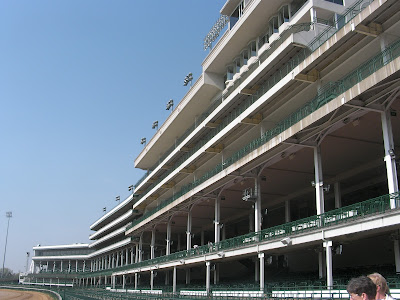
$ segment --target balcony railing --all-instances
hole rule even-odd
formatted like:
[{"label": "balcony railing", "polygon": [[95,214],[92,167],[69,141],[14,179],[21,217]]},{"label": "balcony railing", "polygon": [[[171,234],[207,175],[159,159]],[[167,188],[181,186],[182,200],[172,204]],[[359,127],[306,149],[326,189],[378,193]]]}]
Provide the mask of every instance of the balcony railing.
[{"label": "balcony railing", "polygon": [[237,249],[256,244],[294,236],[307,232],[316,231],[337,225],[359,220],[372,215],[381,214],[391,211],[390,204],[393,199],[396,203],[396,207],[400,207],[400,192],[381,196],[340,208],[329,211],[322,214],[309,217],[290,222],[280,225],[264,229],[259,232],[254,232],[224,240],[216,243],[211,243],[191,249],[181,251],[136,263],[115,268],[96,272],[91,272],[86,275],[81,273],[80,276],[89,276],[112,275],[110,273],[157,265],[168,262],[177,261],[200,256],[207,254],[216,254],[221,251],[225,251]]},{"label": "balcony railing", "polygon": [[[173,196],[163,201],[156,207],[132,222],[132,225],[127,227],[127,230],[144,220],[194,188],[217,174],[243,157],[266,143],[279,134],[288,129],[333,99],[337,97],[381,68],[395,59],[400,56],[400,40],[391,45],[383,51],[347,75],[341,80],[327,84],[319,90],[317,95],[313,99],[281,121],[273,128],[267,131],[260,137],[252,141],[221,163],[217,165],[195,181],[182,187],[180,191]],[[250,106],[250,104],[255,102],[261,95],[255,96],[248,98],[235,112],[230,115],[232,119],[236,118],[236,114],[240,114],[245,108]],[[225,127],[224,121],[220,126],[214,129],[220,131]],[[229,122],[226,118],[226,122]]]},{"label": "balcony railing", "polygon": [[[218,127],[212,130],[198,143],[188,152],[184,155],[167,171],[161,176],[136,198],[137,202],[147,193],[165,178],[175,170],[184,162],[195,153],[218,133],[235,119],[247,108],[273,87],[303,61],[314,51],[318,48],[347,23],[349,22],[369,4],[372,0],[359,0],[350,8],[344,12],[340,19],[336,20],[335,27],[329,27],[325,30],[308,45],[308,47],[303,49],[279,70],[271,76],[267,82],[259,89],[258,93],[250,97],[239,107],[234,111],[228,115]],[[212,176],[222,171],[223,165],[227,165],[230,161],[235,160],[236,156],[240,155],[246,149],[242,149],[221,165],[216,166],[215,168],[204,175],[202,179],[183,187],[181,191],[185,190],[190,191],[191,189]],[[204,119],[223,101],[220,99],[214,102],[210,108],[201,116],[201,120],[186,131],[185,135],[180,140],[186,138],[197,126]],[[177,193],[174,197],[166,200],[162,207],[183,195],[182,193]],[[129,229],[136,224],[145,218],[144,214],[142,217],[134,221],[133,225],[127,228]],[[272,132],[272,137],[280,133],[278,126],[271,131],[279,132],[277,133]],[[245,147],[251,148],[260,141],[255,140],[250,144]],[[168,150],[163,159],[174,150],[175,145]],[[146,214],[146,217],[159,210],[158,207]],[[268,136],[263,135],[262,139],[268,138]],[[141,181],[145,180],[142,177]]]}]

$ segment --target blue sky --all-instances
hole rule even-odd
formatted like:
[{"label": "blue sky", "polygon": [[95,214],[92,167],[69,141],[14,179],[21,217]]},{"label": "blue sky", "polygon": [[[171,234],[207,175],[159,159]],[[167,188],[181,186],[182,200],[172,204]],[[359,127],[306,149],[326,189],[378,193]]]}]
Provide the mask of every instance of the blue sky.
[{"label": "blue sky", "polygon": [[201,63],[209,52],[203,50],[203,39],[217,19],[225,0],[204,0],[104,1],[100,0],[36,1],[1,0],[0,5],[0,194],[0,260],[3,261],[7,224],[6,211],[12,211],[13,215],[10,224],[5,266],[15,271],[25,271],[27,251],[31,252],[34,245],[68,244],[78,242],[89,243],[90,225],[103,214],[102,207],[110,209],[116,205],[115,197],[119,195],[123,200],[129,195],[128,186],[137,182],[145,171],[134,169],[133,162],[143,147],[140,143],[141,137],[151,138],[156,131],[150,128],[155,120],[162,124],[168,115],[165,106],[169,99],[179,102],[188,90],[183,84],[184,77],[192,71],[195,81],[201,73]]}]

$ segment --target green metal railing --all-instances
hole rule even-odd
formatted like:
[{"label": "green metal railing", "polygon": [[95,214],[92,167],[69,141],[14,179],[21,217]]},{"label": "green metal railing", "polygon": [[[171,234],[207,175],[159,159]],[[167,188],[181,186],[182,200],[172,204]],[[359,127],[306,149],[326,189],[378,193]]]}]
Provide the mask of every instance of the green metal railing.
[{"label": "green metal railing", "polygon": [[[184,186],[174,196],[167,199],[162,202],[156,207],[133,221],[131,226],[126,227],[129,229],[152,215],[202,183],[211,178],[223,170],[248,154],[266,143],[276,136],[294,125],[330,101],[351,88],[396,58],[400,56],[400,40],[391,45],[383,51],[344,77],[343,79],[336,82],[331,82],[327,84],[319,90],[317,95],[313,99],[278,123],[275,127],[266,131],[262,136],[254,140],[229,157],[224,162],[217,165],[195,181]],[[246,102],[241,106],[241,111],[251,103]],[[225,122],[219,126],[224,126]]]},{"label": "green metal railing", "polygon": [[[216,135],[240,115],[249,107],[287,75],[325,42],[335,33],[353,18],[372,1],[368,0],[359,0],[350,8],[345,11],[335,24],[335,27],[329,27],[311,42],[309,43],[308,47],[301,50],[279,70],[269,78],[265,84],[258,90],[257,94],[247,98],[239,107],[228,115],[217,128],[213,129],[188,152],[177,161],[172,168],[167,171],[145,190],[135,201],[138,201],[147,193],[165,178],[180,166]],[[301,110],[296,112],[288,118],[292,120],[285,119],[280,125],[270,130],[259,139],[253,141],[224,162],[206,173],[199,179],[185,186],[171,198],[164,200],[162,204],[134,221],[127,229],[129,229],[166,205],[172,202],[196,186],[220,172],[225,167],[243,157],[243,153],[248,153],[249,149],[255,149],[269,140],[273,137],[282,132],[283,125],[289,122],[292,123],[301,116],[306,116],[319,107],[330,98],[319,99],[325,94],[320,94]],[[219,104],[219,99],[204,114],[198,124],[208,116]],[[187,131],[181,139],[189,135],[197,125],[197,122]],[[166,153],[170,154],[175,146]],[[317,106],[312,102],[317,102]],[[146,179],[142,177],[141,181]]]},{"label": "green metal railing", "polygon": [[273,227],[265,229],[259,232],[254,232],[221,241],[217,243],[212,243],[188,250],[184,250],[167,255],[125,266],[113,269],[115,272],[155,265],[172,261],[178,261],[182,259],[199,256],[220,251],[234,249],[249,245],[295,235],[306,232],[320,229],[359,219],[372,214],[383,214],[390,209],[390,202],[393,198],[396,202],[396,207],[399,207],[400,197],[399,193],[395,193],[373,198],[363,202],[358,203],[337,209],[321,214],[298,220]]}]

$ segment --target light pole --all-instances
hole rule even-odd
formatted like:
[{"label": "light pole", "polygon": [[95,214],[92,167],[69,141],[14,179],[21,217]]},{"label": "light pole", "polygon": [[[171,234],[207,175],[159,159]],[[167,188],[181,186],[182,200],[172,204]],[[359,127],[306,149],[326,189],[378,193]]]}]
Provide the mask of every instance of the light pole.
[{"label": "light pole", "polygon": [[9,223],[10,219],[12,216],[12,212],[10,211],[11,212],[6,212],[6,217],[8,218],[7,231],[6,236],[5,247],[3,261],[3,266],[2,275],[4,278],[5,267],[5,263],[6,253],[7,245],[8,235]]},{"label": "light pole", "polygon": [[27,257],[26,264],[26,273],[28,273],[28,266],[29,260],[30,252],[26,252]]}]

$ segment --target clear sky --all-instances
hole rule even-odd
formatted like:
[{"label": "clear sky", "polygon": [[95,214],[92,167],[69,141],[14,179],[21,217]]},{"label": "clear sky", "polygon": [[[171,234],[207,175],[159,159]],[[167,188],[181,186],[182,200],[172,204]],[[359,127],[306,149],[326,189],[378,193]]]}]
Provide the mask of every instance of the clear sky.
[{"label": "clear sky", "polygon": [[145,172],[134,168],[134,160],[144,146],[139,143],[142,136],[150,140],[155,132],[151,127],[157,119],[161,125],[169,114],[165,107],[169,99],[179,102],[188,90],[183,84],[184,77],[191,71],[195,81],[201,73],[201,63],[209,52],[203,50],[203,40],[219,16],[219,11],[226,0],[155,0],[151,1],[127,0],[108,1],[96,0],[71,0],[65,1],[43,0],[1,0],[0,5],[0,241],[1,267],[3,262],[7,225],[6,211],[12,211],[13,216],[10,220],[5,266],[15,271],[25,271],[26,255],[36,245],[68,244],[77,242],[88,243],[91,232],[89,226],[101,216],[103,206],[109,210],[117,204],[115,197],[119,195],[123,201],[129,194],[128,186],[137,182]]}]

